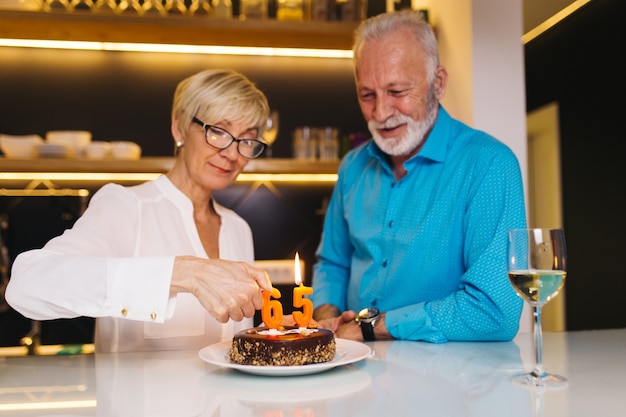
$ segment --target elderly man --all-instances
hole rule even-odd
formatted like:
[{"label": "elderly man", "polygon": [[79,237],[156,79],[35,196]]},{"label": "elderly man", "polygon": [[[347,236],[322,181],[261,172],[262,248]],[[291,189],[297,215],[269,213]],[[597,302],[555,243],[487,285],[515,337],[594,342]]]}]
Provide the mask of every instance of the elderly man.
[{"label": "elderly man", "polygon": [[452,118],[439,103],[446,89],[447,73],[439,61],[436,39],[431,28],[418,11],[384,13],[364,21],[356,31],[354,50],[355,75],[359,104],[374,139],[347,154],[340,167],[338,179],[328,209],[313,275],[315,318],[322,326],[335,330],[338,337],[356,340],[403,339],[440,343],[453,340],[489,341],[512,339],[517,332],[522,304],[508,282],[506,268],[507,231],[526,225],[522,179],[518,161],[510,149],[488,134],[473,129]]}]

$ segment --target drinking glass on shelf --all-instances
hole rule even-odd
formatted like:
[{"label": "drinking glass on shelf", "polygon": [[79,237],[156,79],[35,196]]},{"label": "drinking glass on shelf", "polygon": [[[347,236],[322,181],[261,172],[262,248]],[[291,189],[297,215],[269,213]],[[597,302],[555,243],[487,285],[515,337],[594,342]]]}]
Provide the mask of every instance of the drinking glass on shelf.
[{"label": "drinking glass on shelf", "polygon": [[271,111],[267,121],[267,126],[265,131],[263,134],[263,140],[267,143],[266,156],[271,159],[272,155],[272,144],[276,141],[278,133],[279,125],[279,112],[275,110]]},{"label": "drinking glass on shelf", "polygon": [[319,151],[319,157],[320,161],[335,161],[339,159],[339,137],[338,139],[339,131],[337,128],[327,126],[319,129],[318,139]]},{"label": "drinking glass on shelf", "polygon": [[42,5],[42,10],[46,12],[57,11],[73,11],[73,7],[70,0],[43,0]]},{"label": "drinking glass on shelf", "polygon": [[117,13],[122,10],[118,10],[119,4],[114,0],[96,0],[91,10],[95,13],[105,12],[110,13]]},{"label": "drinking glass on shelf", "polygon": [[[116,6],[116,0],[107,0],[107,3],[111,9],[111,7],[118,7],[113,9],[116,14],[123,14],[125,13],[130,14],[134,14],[143,15],[144,13],[143,6],[140,0],[119,0]],[[100,0],[95,4],[97,9],[100,2]]]},{"label": "drinking glass on shelf", "polygon": [[562,376],[547,373],[543,368],[542,347],[541,307],[550,301],[563,287],[566,276],[566,247],[563,229],[530,228],[528,229],[514,229],[509,231],[508,252],[508,274],[510,282],[517,294],[531,305],[535,321],[534,328],[535,366],[533,371],[513,376],[513,382],[524,385],[538,387],[555,387],[564,386],[568,381]]},{"label": "drinking glass on shelf", "polygon": [[187,14],[187,5],[185,4],[185,0],[165,0],[165,10],[168,15],[179,15],[183,16]]},{"label": "drinking glass on shelf", "polygon": [[95,5],[95,0],[71,0],[70,2],[69,0],[69,5],[68,10],[70,11],[79,10],[92,11]]},{"label": "drinking glass on shelf", "polygon": [[318,143],[317,137],[318,129],[310,126],[306,126],[302,127],[299,127],[294,130],[293,137],[293,154],[296,159],[313,161],[317,159]]},{"label": "drinking glass on shelf", "polygon": [[305,20],[305,14],[306,2],[302,0],[277,0],[277,4],[276,19],[280,21],[300,21]]},{"label": "drinking glass on shelf", "polygon": [[189,6],[188,13],[191,15],[200,15],[209,16],[213,15],[213,12],[211,4],[211,0],[191,0],[191,5]]},{"label": "drinking glass on shelf", "polygon": [[243,21],[248,20],[262,20],[267,18],[268,0],[240,0],[240,6],[239,19]]},{"label": "drinking glass on shelf", "polygon": [[166,16],[168,12],[167,11],[164,3],[160,0],[143,0],[140,11],[138,9],[138,13],[143,16],[143,15],[158,14],[162,16]]},{"label": "drinking glass on shelf", "polygon": [[219,19],[232,19],[232,0],[212,0],[212,6],[213,14],[212,16]]}]

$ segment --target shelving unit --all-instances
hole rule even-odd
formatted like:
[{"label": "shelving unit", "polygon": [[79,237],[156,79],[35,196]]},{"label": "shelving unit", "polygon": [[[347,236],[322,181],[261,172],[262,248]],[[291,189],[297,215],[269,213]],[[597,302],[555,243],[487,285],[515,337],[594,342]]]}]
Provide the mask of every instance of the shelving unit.
[{"label": "shelving unit", "polygon": [[[35,195],[39,196],[84,195],[84,189],[94,190],[106,183],[113,182],[128,185],[139,184],[168,171],[174,163],[174,157],[146,157],[136,161],[112,160],[60,159],[8,159],[0,157],[0,196]],[[259,181],[280,182],[285,181],[308,182],[334,182],[340,161],[302,161],[294,159],[261,158],[250,161],[239,176],[240,181]]]},{"label": "shelving unit", "polygon": [[234,46],[331,49],[347,50],[351,48],[353,32],[359,22],[338,22],[308,21],[298,22],[269,20],[259,21],[240,21],[236,19],[227,20],[200,16],[147,16],[100,14],[86,11],[64,12],[41,12],[0,10],[0,38],[78,41],[115,42]]}]

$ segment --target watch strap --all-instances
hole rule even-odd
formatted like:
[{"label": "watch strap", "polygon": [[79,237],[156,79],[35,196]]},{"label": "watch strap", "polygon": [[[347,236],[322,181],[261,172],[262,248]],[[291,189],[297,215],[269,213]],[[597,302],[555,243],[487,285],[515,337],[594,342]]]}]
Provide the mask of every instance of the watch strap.
[{"label": "watch strap", "polygon": [[360,325],[364,341],[374,341],[376,340],[374,332],[374,325],[376,321],[376,317],[373,320],[365,322],[366,321],[360,321]]}]

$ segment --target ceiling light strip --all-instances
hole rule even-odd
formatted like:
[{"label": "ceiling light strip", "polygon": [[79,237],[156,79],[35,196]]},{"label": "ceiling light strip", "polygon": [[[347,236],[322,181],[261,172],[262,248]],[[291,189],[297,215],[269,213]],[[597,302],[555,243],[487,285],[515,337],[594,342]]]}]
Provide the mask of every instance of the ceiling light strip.
[{"label": "ceiling light strip", "polygon": [[352,59],[352,51],[348,50],[320,49],[290,48],[255,47],[222,46],[202,45],[170,44],[135,43],[80,41],[46,40],[30,39],[20,39],[0,38],[0,46],[34,48],[80,50],[120,51],[129,52],[146,52],[169,53],[224,55],[235,55],[281,57],[302,57]]},{"label": "ceiling light strip", "polygon": [[129,181],[148,181],[154,179],[162,174],[159,173],[98,173],[66,172],[2,172],[0,175],[0,180],[22,180],[31,181],[35,180],[44,181]]},{"label": "ceiling light strip", "polygon": [[52,189],[10,189],[0,188],[0,196],[7,197],[25,197],[29,196],[42,197],[62,197],[66,196],[77,197],[88,197],[90,193],[88,189],[72,189],[68,188]]},{"label": "ceiling light strip", "polygon": [[[93,181],[107,182],[124,181],[129,181],[140,182],[152,180],[163,174],[159,173],[88,173],[78,172],[74,173],[70,172],[0,172],[0,179],[2,181],[70,181],[84,182]],[[336,182],[337,178],[337,174],[319,174],[305,173],[301,174],[253,173],[241,173],[237,178],[237,182],[255,182],[259,181],[276,182]]]},{"label": "ceiling light strip", "polygon": [[524,45],[528,43],[548,30],[585,5],[592,0],[577,0],[572,3],[528,32],[522,36],[522,41]]},{"label": "ceiling light strip", "polygon": [[85,408],[94,408],[98,405],[96,400],[79,400],[77,401],[55,401],[43,402],[21,403],[10,403],[0,404],[0,411],[34,410],[66,409]]},{"label": "ceiling light strip", "polygon": [[242,173],[237,177],[237,182],[329,182],[333,183],[337,181],[338,175],[336,174],[270,174],[248,173]]}]

